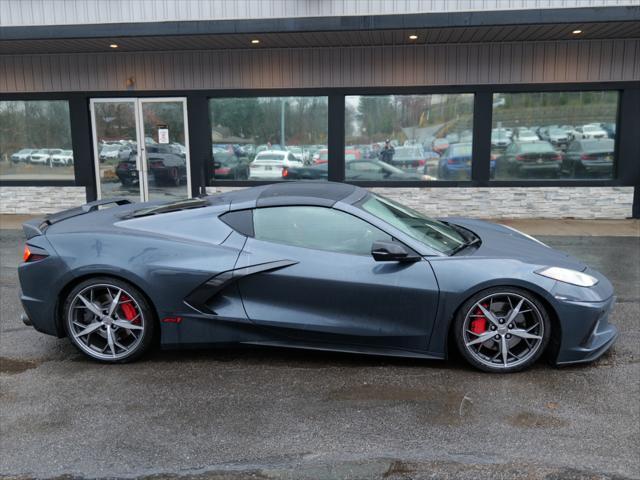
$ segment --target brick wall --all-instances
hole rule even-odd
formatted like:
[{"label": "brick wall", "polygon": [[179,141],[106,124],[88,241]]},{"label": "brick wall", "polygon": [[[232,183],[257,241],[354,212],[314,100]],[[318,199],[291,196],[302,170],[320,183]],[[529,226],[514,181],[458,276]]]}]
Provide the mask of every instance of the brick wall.
[{"label": "brick wall", "polygon": [[[630,217],[632,213],[633,187],[528,187],[524,188],[373,188],[372,190],[408,205],[431,216],[462,216],[486,218],[550,218],[617,219]],[[85,203],[85,187],[0,187],[0,214],[34,214],[51,213]],[[209,187],[207,192],[212,193],[234,190],[232,187]]]},{"label": "brick wall", "polygon": [[0,214],[37,214],[54,213],[58,211],[78,206],[86,203],[86,194],[85,187],[10,187],[4,186],[0,188]]}]

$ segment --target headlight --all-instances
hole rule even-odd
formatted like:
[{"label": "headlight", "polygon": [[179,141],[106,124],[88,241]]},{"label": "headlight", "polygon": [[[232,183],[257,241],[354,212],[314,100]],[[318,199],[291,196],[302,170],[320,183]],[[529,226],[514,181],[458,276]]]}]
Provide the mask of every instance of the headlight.
[{"label": "headlight", "polygon": [[534,237],[507,225],[501,224],[500,225],[525,237],[539,244],[548,248],[550,248],[550,247]]},{"label": "headlight", "polygon": [[583,287],[591,287],[597,284],[599,280],[592,276],[578,271],[557,267],[547,267],[543,269],[536,271],[537,274],[562,282]]}]

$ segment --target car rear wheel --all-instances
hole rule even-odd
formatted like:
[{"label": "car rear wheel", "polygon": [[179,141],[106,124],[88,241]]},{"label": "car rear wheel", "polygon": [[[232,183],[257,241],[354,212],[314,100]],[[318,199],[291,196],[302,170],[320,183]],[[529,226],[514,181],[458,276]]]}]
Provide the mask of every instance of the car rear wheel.
[{"label": "car rear wheel", "polygon": [[82,282],[72,289],[65,301],[63,309],[66,332],[72,343],[83,353],[93,359],[110,363],[123,363],[132,361],[138,358],[148,350],[152,344],[155,331],[155,324],[153,312],[146,299],[138,289],[129,283],[111,277],[97,277]]},{"label": "car rear wheel", "polygon": [[501,287],[486,290],[475,295],[464,303],[459,310],[454,323],[456,345],[460,352],[471,365],[483,371],[499,373],[508,373],[522,370],[527,368],[537,361],[544,351],[549,341],[551,330],[550,318],[541,302],[530,293],[519,288]]}]

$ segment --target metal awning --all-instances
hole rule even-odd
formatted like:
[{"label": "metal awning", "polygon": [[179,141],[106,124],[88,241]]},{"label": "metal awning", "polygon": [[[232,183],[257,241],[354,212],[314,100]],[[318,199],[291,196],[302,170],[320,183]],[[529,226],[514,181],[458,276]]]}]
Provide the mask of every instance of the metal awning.
[{"label": "metal awning", "polygon": [[[197,21],[88,25],[72,25],[9,27],[0,27],[0,54],[11,55],[50,53],[85,53],[113,51],[109,44],[118,44],[118,51],[155,51],[333,47],[383,46],[388,45],[480,43],[601,39],[640,38],[640,7],[619,7],[442,13],[348,17],[317,17],[284,19]],[[257,46],[250,43],[255,39],[261,41]],[[578,36],[571,33],[575,30],[582,30]],[[410,40],[409,35],[417,35],[417,40]]]}]

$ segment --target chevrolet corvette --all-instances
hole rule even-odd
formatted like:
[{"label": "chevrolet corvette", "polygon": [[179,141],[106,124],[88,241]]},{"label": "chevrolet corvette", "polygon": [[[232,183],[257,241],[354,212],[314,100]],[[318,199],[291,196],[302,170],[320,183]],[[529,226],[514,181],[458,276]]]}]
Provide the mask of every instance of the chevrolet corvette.
[{"label": "chevrolet corvette", "polygon": [[608,278],[573,257],[553,249],[534,238],[505,226],[468,218],[431,219],[403,205],[356,186],[326,182],[284,182],[198,198],[166,202],[132,203],[125,199],[104,199],[23,224],[26,243],[19,271],[24,323],[43,333],[68,338],[82,353],[99,362],[120,363],[136,360],[158,342],[165,348],[244,344],[445,360],[454,346],[471,365],[483,371],[503,373],[526,369],[543,357],[557,365],[594,361],[611,347],[618,330],[607,320],[616,297]]}]

